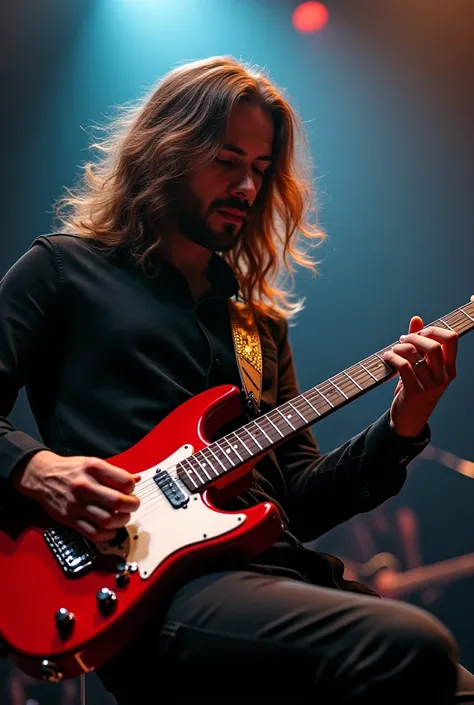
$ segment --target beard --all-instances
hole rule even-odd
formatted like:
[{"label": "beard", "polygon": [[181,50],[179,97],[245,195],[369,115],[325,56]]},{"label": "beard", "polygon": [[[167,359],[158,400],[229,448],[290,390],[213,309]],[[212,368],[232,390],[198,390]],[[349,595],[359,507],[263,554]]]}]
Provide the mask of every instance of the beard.
[{"label": "beard", "polygon": [[243,233],[245,221],[241,224],[227,222],[223,221],[219,226],[212,227],[209,220],[216,208],[227,206],[246,210],[246,207],[234,199],[234,203],[221,201],[213,203],[204,213],[202,204],[198,197],[191,193],[187,190],[181,193],[177,210],[177,224],[180,231],[184,236],[193,242],[207,249],[222,253],[226,253],[236,246]]}]

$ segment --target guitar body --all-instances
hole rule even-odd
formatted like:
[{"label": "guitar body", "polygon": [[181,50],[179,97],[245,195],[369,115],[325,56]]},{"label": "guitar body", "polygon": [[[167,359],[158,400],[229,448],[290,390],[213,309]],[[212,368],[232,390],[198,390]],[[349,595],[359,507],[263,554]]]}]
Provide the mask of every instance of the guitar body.
[{"label": "guitar body", "polygon": [[[157,614],[161,615],[179,586],[204,572],[225,567],[229,560],[243,562],[255,559],[276,541],[284,528],[276,505],[267,501],[239,512],[223,511],[225,502],[249,487],[253,464],[280,443],[392,377],[395,371],[382,359],[383,350],[224,436],[218,431],[242,415],[240,390],[230,385],[210,389],[194,397],[176,409],[135,445],[107,461],[141,477],[134,490],[141,500],[140,509],[132,514],[130,524],[118,533],[114,541],[89,544],[77,534],[61,527],[52,527],[48,515],[31,512],[26,515],[6,509],[0,510],[0,647],[26,674],[51,680],[74,677],[100,666],[119,652]],[[471,302],[430,325],[456,331],[460,337],[474,328],[474,296]]]},{"label": "guitar body", "polygon": [[[8,656],[29,676],[53,680],[74,678],[103,664],[115,655],[144,628],[154,614],[161,614],[180,585],[219,565],[224,559],[252,560],[276,541],[282,530],[281,518],[275,505],[265,502],[241,512],[224,512],[217,505],[238,494],[249,481],[255,460],[241,464],[232,472],[209,482],[203,491],[189,492],[176,473],[176,464],[209,445],[221,426],[242,413],[239,389],[228,385],[203,392],[176,409],[134,446],[107,461],[142,477],[134,490],[141,500],[140,509],[132,514],[130,523],[114,542],[88,543],[70,530],[53,526],[52,520],[39,510],[37,516],[20,516],[8,510],[0,511],[0,573],[1,577],[0,637]],[[176,506],[154,479],[164,469],[173,481],[175,499],[178,487],[186,501]],[[62,608],[61,618],[55,617]]]}]

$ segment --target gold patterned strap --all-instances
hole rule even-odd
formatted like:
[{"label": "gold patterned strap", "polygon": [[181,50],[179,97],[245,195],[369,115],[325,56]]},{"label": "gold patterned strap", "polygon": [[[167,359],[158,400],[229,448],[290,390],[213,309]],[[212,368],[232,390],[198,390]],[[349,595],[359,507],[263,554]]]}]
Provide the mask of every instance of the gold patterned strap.
[{"label": "gold patterned strap", "polygon": [[229,300],[229,310],[235,350],[243,387],[248,395],[252,394],[258,407],[260,403],[262,382],[262,355],[259,331],[254,317],[250,309],[242,303]]}]

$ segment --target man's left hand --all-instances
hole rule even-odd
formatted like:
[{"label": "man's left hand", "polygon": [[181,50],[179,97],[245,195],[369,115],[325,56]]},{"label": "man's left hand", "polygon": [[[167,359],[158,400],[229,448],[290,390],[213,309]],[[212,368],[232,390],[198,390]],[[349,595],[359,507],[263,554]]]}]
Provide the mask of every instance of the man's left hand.
[{"label": "man's left hand", "polygon": [[394,398],[391,408],[391,427],[400,437],[415,437],[422,431],[442,395],[456,376],[456,362],[458,343],[458,334],[452,331],[438,327],[424,328],[422,319],[416,315],[410,320],[409,334],[400,337],[400,342],[382,356],[399,375],[400,379],[395,391]]}]

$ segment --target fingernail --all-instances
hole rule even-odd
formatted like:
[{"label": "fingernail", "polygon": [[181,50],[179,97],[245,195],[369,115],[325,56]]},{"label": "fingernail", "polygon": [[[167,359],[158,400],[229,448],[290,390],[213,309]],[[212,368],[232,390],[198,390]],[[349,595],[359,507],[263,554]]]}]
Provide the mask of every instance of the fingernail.
[{"label": "fingernail", "polygon": [[399,339],[401,341],[405,340],[407,337],[407,335],[401,335]]}]

